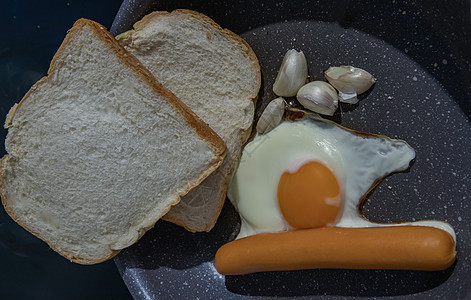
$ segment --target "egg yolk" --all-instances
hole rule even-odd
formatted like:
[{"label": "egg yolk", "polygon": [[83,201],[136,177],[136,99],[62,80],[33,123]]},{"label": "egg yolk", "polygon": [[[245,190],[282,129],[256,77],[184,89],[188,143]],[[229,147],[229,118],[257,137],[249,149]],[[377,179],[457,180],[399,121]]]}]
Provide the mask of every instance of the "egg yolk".
[{"label": "egg yolk", "polygon": [[336,222],[341,212],[342,205],[341,190],[338,182],[332,171],[322,163],[314,161],[309,161],[301,166],[298,170],[293,173],[289,172],[284,172],[279,181],[277,193],[278,201],[281,212],[283,216],[290,226],[297,228],[311,228],[322,227]]}]

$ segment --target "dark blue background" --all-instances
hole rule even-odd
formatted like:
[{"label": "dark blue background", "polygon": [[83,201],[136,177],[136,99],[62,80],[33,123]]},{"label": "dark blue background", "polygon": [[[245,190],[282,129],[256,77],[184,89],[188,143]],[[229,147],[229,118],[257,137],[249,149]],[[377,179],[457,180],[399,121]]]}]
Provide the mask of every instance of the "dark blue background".
[{"label": "dark blue background", "polygon": [[[32,0],[12,1],[0,1],[0,117],[4,118],[12,105],[20,100],[33,84],[40,78],[46,74],[50,61],[66,34],[76,20],[82,17],[94,20],[109,28],[121,4],[121,0],[96,1],[36,1]],[[104,298],[119,299],[130,299],[130,295],[112,260],[94,266],[83,266],[70,262],[53,251],[46,244],[27,232],[10,219],[1,206],[0,211],[0,299],[18,298],[67,299],[75,298],[84,299]],[[2,126],[0,131],[1,157],[5,154],[3,143],[6,133]]]}]

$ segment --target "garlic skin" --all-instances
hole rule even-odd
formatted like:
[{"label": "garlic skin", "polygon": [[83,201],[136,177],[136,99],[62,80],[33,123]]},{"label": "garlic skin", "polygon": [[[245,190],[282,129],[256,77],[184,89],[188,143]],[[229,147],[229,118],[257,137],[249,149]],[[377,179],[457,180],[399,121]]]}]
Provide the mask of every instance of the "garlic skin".
[{"label": "garlic skin", "polygon": [[362,69],[351,66],[341,66],[339,67],[331,67],[324,72],[325,77],[331,85],[335,87],[339,92],[340,101],[348,103],[355,104],[358,102],[357,95],[362,93],[368,90],[377,80],[368,72]]},{"label": "garlic skin", "polygon": [[306,82],[308,75],[308,71],[307,62],[303,52],[302,51],[298,52],[294,49],[288,51],[285,55],[278,73],[273,86],[273,90],[276,95],[286,97],[290,97],[295,96],[297,92]]},{"label": "garlic skin", "polygon": [[320,114],[332,116],[337,108],[338,106],[338,96],[336,90],[329,84],[325,82],[321,81],[314,81],[307,84],[300,88],[297,94],[297,99],[301,105],[307,109]]},{"label": "garlic skin", "polygon": [[284,114],[285,109],[286,105],[285,101],[281,96],[271,101],[267,106],[260,117],[257,123],[256,130],[259,134],[265,134],[269,132],[275,128],[281,121]]}]

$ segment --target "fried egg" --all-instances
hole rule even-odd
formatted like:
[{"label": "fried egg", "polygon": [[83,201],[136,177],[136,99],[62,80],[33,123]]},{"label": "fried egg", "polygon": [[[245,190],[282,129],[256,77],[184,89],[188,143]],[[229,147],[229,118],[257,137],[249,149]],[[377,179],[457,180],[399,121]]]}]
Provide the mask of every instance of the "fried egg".
[{"label": "fried egg", "polygon": [[229,186],[228,197],[241,216],[241,227],[237,239],[260,233],[331,226],[346,227],[369,227],[403,225],[416,225],[437,227],[448,232],[455,238],[455,233],[448,223],[437,221],[423,221],[395,224],[379,224],[370,222],[359,215],[358,207],[364,197],[373,186],[390,173],[406,170],[415,156],[413,148],[403,140],[391,139],[385,136],[361,133],[342,127],[315,114],[310,114],[297,121],[284,121],[267,134],[255,136],[253,140],[245,146]]}]

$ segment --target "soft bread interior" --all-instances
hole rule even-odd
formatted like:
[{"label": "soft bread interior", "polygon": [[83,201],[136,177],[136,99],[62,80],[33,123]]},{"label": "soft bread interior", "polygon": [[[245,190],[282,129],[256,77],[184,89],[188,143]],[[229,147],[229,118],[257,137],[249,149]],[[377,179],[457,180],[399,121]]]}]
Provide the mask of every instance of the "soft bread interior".
[{"label": "soft bread interior", "polygon": [[135,24],[134,30],[122,34],[116,38],[145,65],[153,74],[160,81],[174,93],[213,129],[226,143],[228,150],[227,156],[220,168],[186,196],[163,218],[186,228],[191,231],[209,231],[214,225],[224,203],[228,183],[242,146],[250,134],[254,111],[254,103],[260,87],[261,78],[258,60],[249,45],[234,33],[222,28],[206,16],[189,10],[177,10],[170,13],[164,12],[151,13]]},{"label": "soft bread interior", "polygon": [[47,77],[40,80],[11,112],[7,120],[9,131],[6,141],[7,155],[1,161],[1,187],[2,201],[7,211],[19,224],[45,241],[59,253],[76,262],[87,264],[100,262],[113,256],[120,250],[134,243],[185,194],[213,171],[224,157],[224,144],[209,128],[182,105],[179,100],[150,76],[101,26],[88,20],[79,20],[70,31],[54,59]]}]

